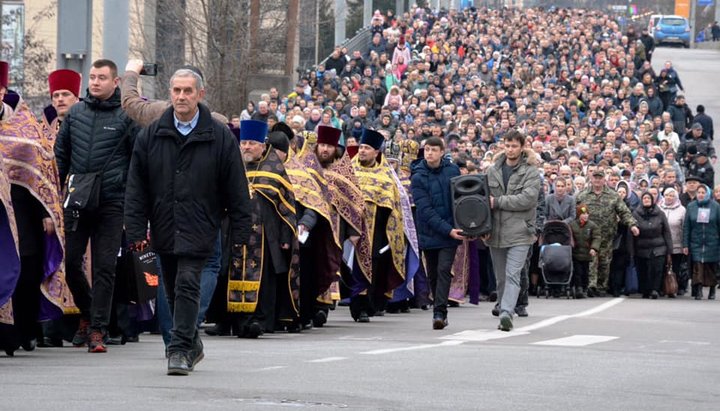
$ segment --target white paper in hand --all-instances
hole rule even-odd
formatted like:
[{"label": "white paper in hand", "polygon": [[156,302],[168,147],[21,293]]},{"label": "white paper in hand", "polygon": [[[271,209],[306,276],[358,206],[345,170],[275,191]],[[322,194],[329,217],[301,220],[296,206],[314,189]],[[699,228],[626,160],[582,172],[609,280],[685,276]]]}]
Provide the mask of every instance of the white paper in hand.
[{"label": "white paper in hand", "polygon": [[309,232],[307,231],[301,231],[298,236],[298,241],[302,244],[304,244],[307,240],[309,236]]},{"label": "white paper in hand", "polygon": [[343,245],[343,260],[348,268],[352,270],[354,261],[354,254],[355,248],[350,240],[346,240]]}]

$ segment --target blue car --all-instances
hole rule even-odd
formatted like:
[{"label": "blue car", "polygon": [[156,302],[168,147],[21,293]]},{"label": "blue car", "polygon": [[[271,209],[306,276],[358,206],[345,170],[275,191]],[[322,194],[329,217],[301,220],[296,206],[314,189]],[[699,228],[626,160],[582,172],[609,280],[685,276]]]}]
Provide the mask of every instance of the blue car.
[{"label": "blue car", "polygon": [[691,32],[687,19],[681,16],[671,15],[667,15],[660,18],[655,28],[653,33],[656,44],[671,43],[682,44],[685,48],[689,48]]}]

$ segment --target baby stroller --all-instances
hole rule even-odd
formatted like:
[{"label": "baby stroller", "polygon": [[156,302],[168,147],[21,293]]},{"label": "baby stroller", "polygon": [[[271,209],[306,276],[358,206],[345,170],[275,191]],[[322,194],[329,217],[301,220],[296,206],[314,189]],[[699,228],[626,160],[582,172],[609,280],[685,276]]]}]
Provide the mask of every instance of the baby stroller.
[{"label": "baby stroller", "polygon": [[[572,260],[573,238],[572,231],[569,225],[561,221],[547,221],[543,228],[540,243],[539,266],[545,286],[545,295],[548,299],[551,294],[555,296],[565,295],[568,299],[574,297],[574,290],[570,285],[572,280],[573,268]],[[542,294],[538,292],[538,297]]]}]

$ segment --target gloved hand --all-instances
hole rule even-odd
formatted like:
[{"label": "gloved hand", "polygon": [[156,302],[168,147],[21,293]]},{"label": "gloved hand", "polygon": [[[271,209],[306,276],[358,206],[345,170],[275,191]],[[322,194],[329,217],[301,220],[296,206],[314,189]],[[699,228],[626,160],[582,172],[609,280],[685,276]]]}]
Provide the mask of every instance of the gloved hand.
[{"label": "gloved hand", "polygon": [[147,240],[143,240],[139,241],[136,241],[128,245],[128,250],[132,252],[139,251],[137,252],[142,252],[147,248],[149,247],[149,244]]}]

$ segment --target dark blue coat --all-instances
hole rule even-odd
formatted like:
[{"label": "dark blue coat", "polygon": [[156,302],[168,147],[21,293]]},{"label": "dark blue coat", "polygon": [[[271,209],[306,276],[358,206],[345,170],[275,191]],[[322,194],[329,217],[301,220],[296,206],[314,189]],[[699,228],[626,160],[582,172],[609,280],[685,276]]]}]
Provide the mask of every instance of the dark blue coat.
[{"label": "dark blue coat", "polygon": [[453,247],[458,245],[459,241],[452,239],[449,235],[454,226],[452,199],[450,182],[452,178],[461,175],[458,166],[443,158],[439,167],[434,169],[429,167],[425,159],[414,166],[411,181],[411,189],[416,209],[416,224],[420,249],[435,249]]}]

